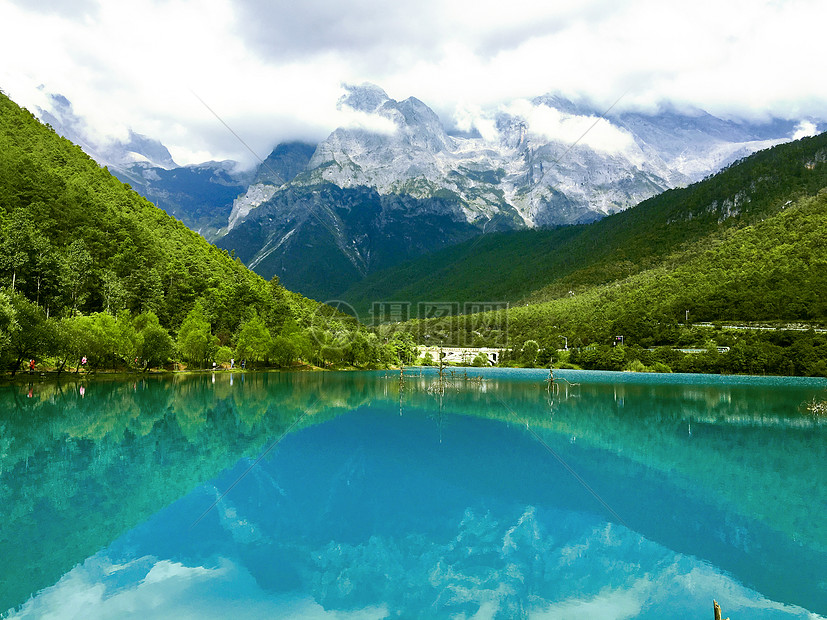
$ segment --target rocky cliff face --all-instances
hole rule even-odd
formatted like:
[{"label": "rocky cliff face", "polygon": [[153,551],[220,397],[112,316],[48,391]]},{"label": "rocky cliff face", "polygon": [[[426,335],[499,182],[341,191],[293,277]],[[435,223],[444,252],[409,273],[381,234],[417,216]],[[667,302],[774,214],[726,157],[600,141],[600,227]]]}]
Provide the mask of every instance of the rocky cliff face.
[{"label": "rocky cliff face", "polygon": [[398,103],[373,84],[350,88],[338,106],[361,115],[361,123],[337,129],[319,145],[308,164],[308,174],[301,177],[303,183],[329,182],[341,187],[371,186],[383,194],[405,194],[421,198],[449,194],[458,196],[468,222],[482,225],[498,216],[506,206],[518,212],[523,226],[548,226],[589,221],[628,207],[669,188],[695,181],[744,155],[785,140],[793,126],[777,126],[770,138],[755,129],[702,114],[690,116],[671,113],[648,115],[630,113],[610,116],[557,97],[546,96],[518,103],[490,114],[488,118],[493,128],[486,136],[462,137],[448,135],[438,117],[422,102],[412,97]]},{"label": "rocky cliff face", "polygon": [[316,185],[285,186],[275,192],[271,198],[249,212],[245,220],[216,242],[219,247],[234,250],[244,263],[265,277],[277,275],[285,286],[321,300],[330,300],[369,273],[468,239],[478,233],[479,229],[467,221],[456,197],[419,199],[401,194],[381,194],[372,188],[360,187],[342,188],[329,182]]}]

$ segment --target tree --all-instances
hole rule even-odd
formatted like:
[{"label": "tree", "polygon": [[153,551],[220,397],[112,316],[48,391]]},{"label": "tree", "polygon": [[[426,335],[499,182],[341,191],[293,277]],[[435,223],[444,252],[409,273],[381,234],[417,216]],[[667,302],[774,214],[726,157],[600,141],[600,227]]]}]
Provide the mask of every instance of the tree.
[{"label": "tree", "polygon": [[119,357],[129,365],[133,364],[137,357],[138,351],[138,335],[129,311],[124,309],[117,313],[115,328],[115,347],[112,354],[116,357]]},{"label": "tree", "polygon": [[36,358],[46,352],[54,335],[50,333],[46,324],[46,316],[42,309],[19,293],[13,293],[10,298],[14,316],[14,323],[9,333],[9,348],[14,360],[12,364],[12,373],[14,374],[24,359]]},{"label": "tree", "polygon": [[417,354],[417,348],[412,334],[408,332],[396,332],[389,343],[394,349],[399,363],[404,364],[412,364],[416,358]]},{"label": "tree", "polygon": [[94,368],[100,368],[105,366],[106,362],[110,361],[113,367],[119,346],[119,335],[115,318],[110,313],[100,312],[85,316],[77,316],[77,324],[81,327],[82,338],[81,342],[83,353],[88,359],[89,367]]},{"label": "tree", "polygon": [[264,322],[260,317],[257,312],[253,311],[249,319],[240,326],[236,336],[236,352],[240,358],[250,360],[251,362],[260,361],[266,359],[270,351],[272,344],[272,340],[271,335]]},{"label": "tree", "polygon": [[16,313],[10,297],[7,293],[0,291],[0,357],[8,345],[11,332],[18,327],[15,317]]},{"label": "tree", "polygon": [[7,225],[3,228],[2,241],[0,245],[0,268],[7,275],[11,290],[15,291],[20,285],[19,279],[25,282],[31,263],[31,253],[35,239],[39,237],[31,220],[31,216],[27,211],[20,209],[12,213]]},{"label": "tree", "polygon": [[484,367],[489,365],[488,357],[484,352],[479,352],[472,362],[472,366],[479,367]]},{"label": "tree", "polygon": [[290,367],[298,357],[300,352],[299,347],[295,341],[289,337],[284,335],[278,335],[272,342],[270,357],[279,367]]},{"label": "tree", "polygon": [[140,314],[145,311],[158,312],[163,302],[163,287],[162,280],[157,270],[147,264],[134,270],[124,281],[124,301],[132,311]]},{"label": "tree", "polygon": [[101,293],[104,304],[104,310],[115,314],[124,307],[127,293],[122,280],[110,269],[106,269],[101,276]]},{"label": "tree", "polygon": [[158,317],[153,312],[149,311],[135,317],[133,324],[137,334],[137,356],[143,363],[145,371],[152,367],[160,366],[167,362],[175,353],[174,341],[166,330],[160,324]]},{"label": "tree", "polygon": [[229,364],[234,355],[231,348],[227,346],[219,346],[215,353],[214,359],[217,364],[221,365],[225,364]]},{"label": "tree", "polygon": [[58,366],[58,373],[62,372],[67,365],[74,364],[78,370],[82,356],[87,354],[86,342],[85,338],[88,330],[88,317],[73,316],[61,319],[57,322],[56,333],[59,334],[53,350]]},{"label": "tree", "polygon": [[280,284],[278,276],[274,275],[268,283],[267,287],[269,294],[270,302],[265,321],[269,329],[274,330],[270,333],[281,330],[287,321],[292,321],[295,323],[290,316],[290,306],[287,297],[286,291]]},{"label": "tree", "polygon": [[92,264],[92,258],[87,249],[86,245],[82,239],[76,239],[67,248],[64,257],[64,272],[65,290],[68,297],[69,306],[74,313],[83,303],[88,295],[87,282],[90,275]]},{"label": "tree", "polygon": [[536,340],[526,340],[522,348],[521,361],[525,366],[532,367],[535,365],[538,352],[539,352],[539,346]]},{"label": "tree", "polygon": [[198,300],[183,322],[178,334],[178,348],[184,358],[190,362],[204,366],[218,345],[218,339],[212,334],[210,322],[207,320],[202,303]]},{"label": "tree", "polygon": [[319,354],[323,362],[335,365],[340,364],[343,359],[343,351],[341,347],[334,344],[326,344],[321,346]]},{"label": "tree", "polygon": [[349,346],[346,352],[348,356],[348,361],[355,366],[369,365],[375,362],[378,354],[376,350],[378,345],[375,334],[366,335],[360,331],[355,331],[347,338]]}]

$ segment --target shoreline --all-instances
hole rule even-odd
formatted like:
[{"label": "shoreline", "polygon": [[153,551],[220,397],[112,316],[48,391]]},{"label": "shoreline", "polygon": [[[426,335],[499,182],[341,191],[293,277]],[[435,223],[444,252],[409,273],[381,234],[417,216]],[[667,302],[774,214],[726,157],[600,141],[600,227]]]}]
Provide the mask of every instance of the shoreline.
[{"label": "shoreline", "polygon": [[216,373],[227,374],[269,373],[298,372],[368,371],[377,370],[398,370],[398,366],[386,369],[345,367],[341,368],[323,368],[311,365],[303,365],[286,368],[261,368],[249,369],[233,368],[166,370],[168,369],[134,370],[114,370],[84,371],[78,372],[49,370],[29,372],[29,371],[18,371],[15,375],[11,375],[9,371],[4,371],[0,376],[0,385],[27,384],[37,381],[41,382],[71,379],[78,381],[99,379],[116,380],[136,379],[146,377],[165,377],[210,374]]},{"label": "shoreline", "polygon": [[[194,376],[208,374],[240,375],[252,373],[319,372],[356,372],[399,371],[401,367],[375,368],[357,368],[353,367],[325,368],[309,365],[288,368],[234,369],[227,368],[180,370],[155,369],[147,371],[129,370],[78,372],[36,371],[32,374],[28,371],[18,372],[13,376],[6,372],[0,375],[0,385],[23,385],[61,381],[82,382],[98,380],[112,381],[121,380],[134,380],[146,377],[159,377]],[[659,373],[636,371],[621,371],[555,368],[554,371],[562,374],[575,373],[594,373],[627,377],[627,381],[635,382],[634,376],[641,380],[654,376],[670,377],[677,382],[680,378],[695,377],[717,377],[728,383],[735,379],[779,379],[827,381],[827,377],[818,376],[726,373]],[[482,373],[489,371],[499,371],[548,372],[548,367],[498,367],[448,366],[444,369],[452,373],[462,370],[471,370]],[[407,365],[401,369],[432,369],[439,371],[437,366]]]}]

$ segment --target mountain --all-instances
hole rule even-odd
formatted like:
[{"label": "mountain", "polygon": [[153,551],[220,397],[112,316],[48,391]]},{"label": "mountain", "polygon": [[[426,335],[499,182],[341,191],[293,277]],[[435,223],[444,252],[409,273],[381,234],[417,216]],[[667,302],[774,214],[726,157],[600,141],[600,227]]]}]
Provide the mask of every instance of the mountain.
[{"label": "mountain", "polygon": [[231,230],[239,222],[244,220],[248,215],[250,211],[273,197],[277,188],[291,181],[298,175],[305,171],[316,147],[307,143],[296,141],[278,145],[255,171],[253,180],[244,193],[233,201],[231,211],[226,224],[227,231]]},{"label": "mountain", "polygon": [[[635,207],[592,224],[547,231],[516,231],[483,237],[377,274],[342,295],[356,306],[363,321],[369,304],[379,311],[380,332],[385,338],[408,332],[420,342],[458,346],[493,346],[504,350],[497,362],[506,365],[548,365],[552,361],[591,369],[827,376],[827,252],[827,133],[761,151],[714,176],[683,189],[670,190]],[[418,313],[424,319],[399,322]]]},{"label": "mountain", "polygon": [[481,125],[490,122],[485,137],[450,137],[434,112],[415,97],[397,102],[373,84],[351,87],[339,103],[340,109],[356,116],[351,126],[338,128],[319,145],[308,166],[307,183],[331,182],[341,187],[368,186],[384,194],[406,194],[425,199],[440,191],[458,195],[468,222],[480,224],[514,209],[521,219],[514,223],[527,227],[548,226],[586,222],[626,208],[663,190],[693,182],[749,153],[789,139],[795,126],[789,121],[755,125],[722,120],[697,110],[681,114],[668,108],[656,114],[629,113],[605,114],[556,96],[545,96],[512,104],[475,121]]},{"label": "mountain", "polygon": [[485,232],[553,227],[593,221],[627,208],[668,189],[695,181],[747,154],[789,139],[796,126],[784,120],[758,124],[722,120],[700,111],[681,112],[668,108],[652,114],[636,113],[602,114],[591,107],[550,95],[514,103],[476,119],[477,130],[449,133],[430,107],[413,97],[397,102],[376,85],[349,86],[338,107],[348,122],[319,144],[301,172],[274,180],[261,177],[233,207],[227,235],[217,240],[218,246],[233,250],[264,277],[276,274],[289,286],[321,298],[335,297],[368,275],[418,255],[438,250]]},{"label": "mountain", "polygon": [[[824,251],[827,226],[827,188],[814,195],[783,201],[774,213],[745,225],[729,228],[686,244],[640,272],[599,285],[579,287],[570,294],[550,297],[544,291],[534,299],[547,300],[516,305],[495,317],[483,315],[459,317],[447,337],[467,340],[467,326],[474,326],[481,342],[507,335],[508,344],[518,352],[527,340],[535,340],[548,357],[564,346],[572,347],[567,362],[593,369],[725,373],[827,376],[827,297],[827,259]],[[445,333],[445,320],[412,327],[417,333]],[[499,329],[492,332],[488,326],[498,325]]]},{"label": "mountain", "polygon": [[73,113],[69,102],[57,95],[52,98],[52,112],[40,111],[59,132],[79,141],[101,163],[107,164],[116,176],[206,238],[235,253],[265,278],[278,275],[288,287],[319,298],[332,299],[372,273],[489,232],[583,224],[620,211],[671,188],[685,186],[755,151],[790,139],[797,129],[793,122],[776,120],[760,123],[720,119],[699,110],[681,110],[665,105],[653,112],[608,111],[551,94],[481,111],[462,128],[447,129],[434,111],[414,96],[397,102],[375,85],[348,86],[338,105],[344,123],[318,145],[296,142],[280,144],[254,171],[241,171],[234,162],[208,162],[195,166],[177,167],[163,146],[133,134],[128,142],[101,145],[90,142],[92,133]]},{"label": "mountain", "polygon": [[140,194],[209,240],[215,238],[221,229],[226,228],[234,200],[245,191],[253,180],[253,173],[239,169],[238,163],[233,161],[205,162],[197,165],[179,166],[173,159],[167,148],[160,142],[129,130],[127,140],[101,138],[87,122],[76,114],[71,102],[64,96],[57,94],[47,94],[48,108],[37,108],[37,116],[62,136],[80,146],[88,155],[122,181],[128,184]]},{"label": "mountain", "polygon": [[110,169],[115,176],[162,209],[208,240],[214,240],[226,226],[232,212],[234,202],[239,195],[246,191],[252,178],[252,172],[238,170],[235,161],[205,162],[205,163],[168,169],[141,162]]},{"label": "mountain", "polygon": [[[354,306],[364,319],[374,301],[406,301],[416,307],[417,302],[439,300],[458,302],[496,301],[525,304],[576,295],[593,287],[619,281],[662,264],[681,249],[759,223],[784,211],[785,207],[806,196],[815,196],[827,183],[827,133],[760,151],[707,179],[683,188],[669,190],[629,209],[590,224],[546,230],[533,230],[488,234],[370,276],[340,296]],[[740,316],[745,319],[770,318],[771,312],[761,316]]]},{"label": "mountain", "polygon": [[275,277],[267,281],[136,193],[74,145],[0,93],[0,368],[16,373],[24,360],[35,359],[39,368],[55,368],[59,373],[85,357],[89,369],[150,369],[175,360],[198,368],[245,359],[249,368],[261,365],[291,367],[297,363],[359,367],[398,364],[400,354],[408,361],[414,354],[412,341],[381,342],[350,316],[285,289]]},{"label": "mountain", "polygon": [[164,169],[170,169],[178,166],[165,146],[158,141],[129,130],[127,139],[105,139],[97,136],[95,130],[82,118],[75,113],[72,103],[65,97],[59,94],[45,93],[49,104],[49,109],[37,108],[37,115],[42,122],[49,125],[62,136],[82,147],[85,152],[100,164],[115,169],[127,167],[134,163],[141,163]]},{"label": "mountain", "polygon": [[[228,233],[216,242],[219,247],[233,250],[243,262],[258,273],[277,275],[285,285],[317,299],[330,300],[349,286],[377,269],[463,241],[479,233],[479,229],[465,221],[459,200],[451,196],[420,199],[402,194],[381,194],[372,188],[362,187],[342,188],[330,182],[299,187],[287,186],[277,190],[259,206],[251,209],[243,223],[234,225]],[[252,187],[245,196],[246,200],[255,195]]]}]

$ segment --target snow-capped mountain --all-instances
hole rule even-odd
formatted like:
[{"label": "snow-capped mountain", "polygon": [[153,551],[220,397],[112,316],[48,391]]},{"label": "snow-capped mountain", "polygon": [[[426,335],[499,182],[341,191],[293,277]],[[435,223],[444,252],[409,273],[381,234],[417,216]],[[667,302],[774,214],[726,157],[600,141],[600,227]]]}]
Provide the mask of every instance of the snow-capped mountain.
[{"label": "snow-capped mountain", "polygon": [[371,186],[382,194],[407,194],[423,199],[441,191],[458,195],[468,222],[480,224],[498,216],[506,204],[516,210],[525,226],[546,226],[589,221],[628,207],[666,189],[695,181],[747,154],[789,139],[793,124],[776,124],[770,132],[713,117],[707,114],[680,115],[673,112],[651,115],[636,113],[605,115],[553,95],[512,103],[476,120],[486,131],[478,137],[449,136],[436,114],[416,97],[397,102],[375,85],[351,87],[338,106],[361,116],[361,123],[337,129],[319,145],[308,166],[309,175],[301,181],[310,184],[327,181],[342,187]]},{"label": "snow-capped mountain", "polygon": [[338,105],[348,123],[336,129],[308,155],[303,170],[294,156],[290,175],[272,173],[261,165],[255,182],[234,202],[225,236],[217,241],[219,246],[235,250],[246,263],[265,276],[278,275],[287,286],[316,297],[330,297],[367,274],[486,231],[588,222],[631,206],[662,191],[694,182],[754,151],[791,139],[796,124],[788,121],[754,124],[720,119],[700,111],[684,112],[668,109],[649,114],[640,112],[602,113],[594,108],[551,95],[516,102],[477,116],[463,132],[449,132],[428,105],[413,97],[397,102],[375,85],[350,86]]},{"label": "snow-capped mountain", "polygon": [[797,128],[793,121],[750,122],[720,119],[699,110],[683,111],[666,107],[654,112],[607,111],[552,95],[514,101],[490,110],[478,110],[449,130],[433,110],[413,96],[398,102],[376,85],[348,86],[338,104],[344,123],[318,145],[294,142],[278,145],[255,171],[240,172],[235,162],[209,162],[196,166],[178,167],[162,144],[131,132],[128,141],[95,144],[65,98],[53,96],[51,109],[39,115],[142,194],[220,246],[234,251],[265,278],[278,274],[287,287],[318,297],[330,297],[369,273],[487,231],[585,223],[629,207],[667,189],[692,183],[755,151],[792,139]]}]

